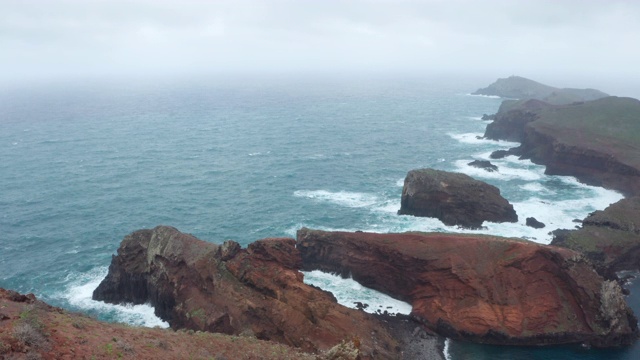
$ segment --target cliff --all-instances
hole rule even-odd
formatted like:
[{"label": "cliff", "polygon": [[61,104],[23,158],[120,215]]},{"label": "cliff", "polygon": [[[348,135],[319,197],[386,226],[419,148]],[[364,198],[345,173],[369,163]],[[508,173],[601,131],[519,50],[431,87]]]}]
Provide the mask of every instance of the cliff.
[{"label": "cliff", "polygon": [[582,252],[595,264],[599,272],[610,278],[615,278],[617,271],[633,269],[640,269],[640,197],[626,198],[610,206],[603,210],[594,212],[584,219],[581,228],[576,230],[567,230],[556,232],[552,245],[565,247]]},{"label": "cliff", "polygon": [[170,323],[171,327],[222,333],[232,335],[244,335],[277,342],[309,352],[326,351],[342,341],[353,341],[358,344],[361,358],[390,359],[398,358],[403,345],[392,336],[386,323],[364,312],[347,308],[338,304],[332,294],[303,283],[303,274],[298,272],[302,261],[293,239],[267,239],[254,242],[246,249],[241,249],[237,243],[229,241],[220,246],[202,241],[171,227],[160,226],[153,229],[137,231],[125,237],[111,263],[108,275],[94,292],[94,299],[114,303],[149,303],[155,307],[157,315]]},{"label": "cliff", "polygon": [[500,96],[500,97],[516,99],[535,99],[542,100],[550,104],[569,104],[574,102],[589,101],[594,100],[608,96],[607,94],[595,89],[588,89],[558,88],[542,84],[529,79],[517,76],[511,76],[507,78],[502,78],[485,88],[479,89],[472,94],[479,95]]},{"label": "cliff", "polygon": [[518,141],[522,143],[518,148],[510,149],[507,153],[530,159],[536,163],[546,165],[545,174],[576,176],[582,182],[619,191],[634,199],[624,200],[590,216],[584,220],[582,229],[557,231],[553,244],[584,252],[594,263],[599,272],[609,278],[615,278],[615,271],[640,269],[640,262],[636,260],[640,255],[640,235],[633,220],[640,216],[636,197],[640,195],[640,117],[640,101],[631,98],[607,97],[598,100],[554,106],[538,100],[504,101],[492,123],[487,126],[485,137],[492,139]]},{"label": "cliff", "polygon": [[428,328],[446,337],[504,345],[528,345],[578,343],[586,343],[598,346],[612,346],[632,343],[637,336],[636,320],[625,302],[619,285],[613,281],[607,281],[600,277],[580,254],[570,250],[517,240],[485,236],[442,234],[388,234],[329,232],[300,229],[297,236],[297,246],[302,256],[304,268],[308,270],[317,269],[351,276],[362,284],[411,303],[413,307],[412,314]]},{"label": "cliff", "polygon": [[464,174],[430,169],[410,170],[405,179],[402,193],[400,214],[437,218],[447,225],[457,225],[468,228],[480,228],[484,221],[499,222],[516,222],[518,218],[511,204],[501,196],[498,188],[489,184],[474,179]]}]

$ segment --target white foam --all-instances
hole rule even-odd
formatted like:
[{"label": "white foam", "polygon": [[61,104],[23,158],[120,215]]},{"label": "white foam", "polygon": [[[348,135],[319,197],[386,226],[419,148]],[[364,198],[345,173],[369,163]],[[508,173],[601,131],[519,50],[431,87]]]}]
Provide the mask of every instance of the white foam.
[{"label": "white foam", "polygon": [[512,142],[499,140],[495,140],[487,139],[483,137],[484,133],[461,133],[463,134],[455,133],[447,133],[447,135],[456,140],[462,143],[468,144],[479,145],[491,145],[509,148],[519,146],[520,144],[516,142]]},{"label": "white foam", "polygon": [[342,206],[353,208],[357,208],[370,206],[375,204],[379,200],[375,195],[356,192],[349,192],[343,191],[333,192],[325,190],[299,190],[294,192],[294,196],[307,198],[323,202],[327,202]]},{"label": "white foam", "polygon": [[524,167],[512,167],[500,162],[495,162],[494,165],[498,166],[498,170],[491,172],[484,169],[468,165],[472,160],[467,159],[465,160],[458,160],[454,163],[458,171],[475,178],[496,179],[503,180],[522,179],[520,180],[534,181],[542,179],[544,176],[544,167],[538,166],[528,168]]},{"label": "white foam", "polygon": [[450,344],[451,340],[448,338],[446,338],[444,343],[443,354],[446,360],[452,360],[452,357],[450,353]]},{"label": "white foam", "polygon": [[467,93],[469,94],[464,94],[468,96],[469,96],[485,98],[498,99],[502,98],[502,97],[494,95],[489,95],[475,94]]},{"label": "white foam", "polygon": [[405,178],[403,178],[399,179],[396,183],[396,186],[401,187],[405,186],[404,185]]},{"label": "white foam", "polygon": [[350,308],[356,308],[356,302],[370,305],[363,310],[370,313],[382,312],[386,311],[392,314],[409,314],[412,309],[411,305],[407,303],[393,298],[387,295],[372,289],[363,286],[359,283],[352,279],[346,279],[336,275],[316,270],[308,272],[304,272],[304,282],[318,287],[324,290],[332,292],[339,304],[343,305]]},{"label": "white foam", "polygon": [[74,273],[66,277],[69,284],[66,290],[53,296],[67,300],[69,304],[84,311],[96,311],[102,314],[106,314],[117,321],[137,326],[169,328],[169,324],[156,316],[153,307],[149,305],[115,305],[93,300],[92,297],[93,292],[106,276],[108,271],[108,267],[97,267],[86,273]]}]

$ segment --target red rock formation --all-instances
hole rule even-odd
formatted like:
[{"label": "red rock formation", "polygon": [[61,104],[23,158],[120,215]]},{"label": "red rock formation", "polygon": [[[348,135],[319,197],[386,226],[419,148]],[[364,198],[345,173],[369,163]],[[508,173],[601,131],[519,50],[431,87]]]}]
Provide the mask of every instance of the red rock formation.
[{"label": "red rock formation", "polygon": [[172,328],[183,328],[231,334],[255,335],[259,339],[275,341],[312,352],[329,349],[343,340],[358,339],[363,358],[389,359],[398,357],[398,342],[391,337],[384,324],[368,314],[339,305],[331,294],[303,283],[303,274],[298,271],[302,261],[293,239],[267,239],[254,242],[246,249],[241,249],[237,243],[229,241],[220,246],[202,241],[170,227],[160,226],[150,230],[139,230],[125,237],[111,263],[108,275],[94,292],[94,299],[115,303],[150,303],[155,306],[157,315],[169,322]]},{"label": "red rock formation", "polygon": [[426,327],[446,336],[488,343],[522,345],[554,344],[586,342],[598,346],[628,344],[635,340],[637,333],[635,318],[625,302],[617,282],[603,280],[580,254],[569,250],[517,240],[476,235],[432,234],[388,234],[327,232],[302,229],[298,233],[297,243],[306,269],[319,269],[351,276],[364,285],[410,302],[413,306],[412,315],[420,319]]}]

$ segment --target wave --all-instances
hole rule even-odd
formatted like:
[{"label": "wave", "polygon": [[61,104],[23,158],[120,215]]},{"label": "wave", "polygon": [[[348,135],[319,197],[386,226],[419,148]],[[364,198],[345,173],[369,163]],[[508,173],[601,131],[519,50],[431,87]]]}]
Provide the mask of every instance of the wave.
[{"label": "wave", "polygon": [[405,302],[396,299],[385,294],[363,286],[352,278],[346,279],[336,275],[316,270],[308,272],[304,272],[304,283],[316,286],[324,290],[332,292],[336,298],[338,303],[350,308],[356,308],[356,302],[360,302],[369,306],[363,310],[369,313],[383,312],[386,311],[392,314],[408,314],[412,311],[412,306]]},{"label": "wave", "polygon": [[327,202],[342,206],[353,208],[358,208],[370,206],[375,204],[379,201],[377,196],[365,193],[341,191],[333,192],[326,190],[299,190],[294,192],[294,196],[299,197],[307,198],[322,202]]},{"label": "wave", "polygon": [[544,167],[538,166],[530,168],[520,167],[507,167],[503,162],[495,161],[494,165],[498,166],[498,170],[491,172],[467,164],[473,160],[466,159],[468,160],[458,160],[454,163],[458,171],[475,178],[479,178],[505,180],[520,179],[522,180],[533,181],[541,180],[545,176],[544,171]]},{"label": "wave", "polygon": [[509,148],[519,146],[520,144],[516,142],[505,141],[501,140],[493,140],[484,138],[484,133],[447,133],[447,135],[453,139],[465,144],[484,145],[491,145]]},{"label": "wave", "polygon": [[155,327],[168,328],[169,324],[156,316],[153,307],[149,305],[115,305],[93,300],[92,297],[93,292],[106,276],[108,271],[108,267],[104,266],[95,268],[85,273],[73,273],[67,276],[66,281],[68,281],[65,291],[54,294],[53,297],[65,300],[73,307],[81,311],[90,313],[94,312],[99,314],[109,320],[125,323],[136,326]]},{"label": "wave", "polygon": [[464,95],[468,96],[479,97],[484,98],[499,99],[503,98],[501,96],[493,95],[489,95],[475,94],[469,93]]},{"label": "wave", "polygon": [[453,359],[450,353],[450,346],[451,340],[448,338],[446,338],[444,343],[443,354],[444,358],[447,360],[451,360]]}]

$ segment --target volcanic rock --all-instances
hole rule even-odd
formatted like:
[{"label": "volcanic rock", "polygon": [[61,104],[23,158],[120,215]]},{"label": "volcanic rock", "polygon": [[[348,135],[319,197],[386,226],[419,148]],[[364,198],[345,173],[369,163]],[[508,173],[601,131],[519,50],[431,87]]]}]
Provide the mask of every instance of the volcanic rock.
[{"label": "volcanic rock", "polygon": [[596,211],[583,220],[583,226],[576,230],[566,230],[554,233],[553,245],[566,247],[574,250],[583,252],[596,266],[600,273],[609,278],[615,278],[618,271],[625,270],[640,270],[640,197],[636,196],[627,198],[611,205],[604,210]]},{"label": "volcanic rock", "polygon": [[516,76],[511,76],[507,78],[502,78],[485,88],[479,89],[472,94],[479,95],[499,96],[501,97],[519,99],[539,99],[551,104],[566,104],[594,100],[608,96],[607,94],[595,89],[589,89],[557,88],[539,83],[535,81],[522,77]]},{"label": "volcanic rock", "polygon": [[535,218],[533,217],[529,217],[527,218],[526,219],[526,225],[533,228],[540,229],[545,227],[546,225]]},{"label": "volcanic rock", "polygon": [[428,169],[411,170],[406,176],[402,193],[401,208],[397,214],[437,218],[447,225],[457,225],[468,228],[481,228],[483,221],[500,222],[517,222],[518,218],[511,204],[501,196],[498,188],[488,184],[474,179],[464,174]]},{"label": "volcanic rock", "polygon": [[159,226],[153,229],[139,230],[125,237],[111,263],[108,275],[94,292],[93,298],[111,303],[149,303],[155,307],[156,314],[176,329],[189,329],[237,335],[254,336],[262,340],[271,340],[311,352],[329,349],[344,340],[358,339],[362,358],[390,359],[398,357],[399,345],[386,329],[384,323],[363,312],[338,305],[331,294],[303,283],[303,274],[298,271],[302,261],[293,239],[282,238],[260,240],[243,249],[231,241],[220,246],[199,240],[172,227]]},{"label": "volcanic rock", "polygon": [[407,233],[403,234],[387,234],[330,232],[302,229],[297,233],[297,247],[300,251],[305,270],[318,269],[350,276],[362,284],[411,303],[413,307],[411,315],[422,322],[425,327],[446,337],[505,345],[526,345],[584,343],[596,346],[612,346],[629,344],[637,338],[636,320],[625,301],[618,282],[604,280],[579,253],[566,249],[541,245],[519,240],[476,235]]},{"label": "volcanic rock", "polygon": [[490,162],[491,161],[483,160],[475,160],[467,164],[471,166],[478,168],[483,169],[489,172],[493,172],[498,170],[498,167]]}]

